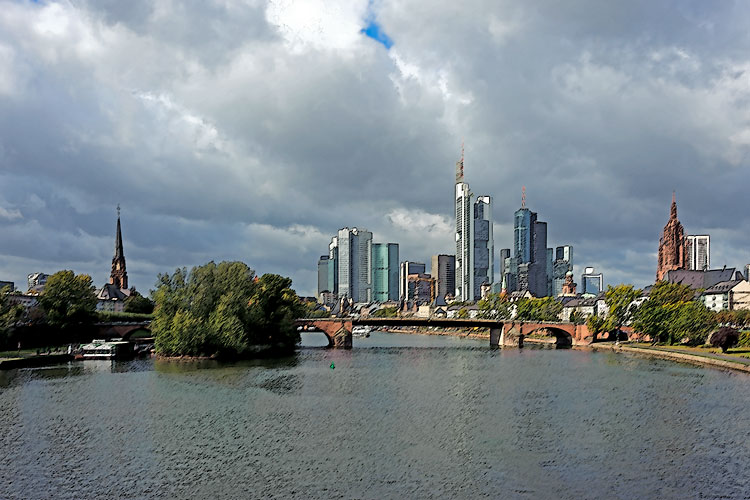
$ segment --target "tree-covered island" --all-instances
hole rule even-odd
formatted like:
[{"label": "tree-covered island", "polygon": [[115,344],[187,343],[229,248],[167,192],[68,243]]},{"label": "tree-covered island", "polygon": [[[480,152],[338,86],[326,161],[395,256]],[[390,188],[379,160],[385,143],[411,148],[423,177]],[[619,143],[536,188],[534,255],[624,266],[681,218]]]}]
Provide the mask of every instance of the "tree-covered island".
[{"label": "tree-covered island", "polygon": [[241,262],[222,262],[218,264],[212,262],[194,267],[189,272],[184,268],[176,270],[172,275],[162,274],[158,275],[157,288],[151,293],[155,303],[154,317],[151,328],[155,338],[155,348],[158,355],[168,357],[182,356],[228,358],[252,357],[267,351],[291,351],[300,339],[293,320],[304,315],[304,305],[291,287],[292,279],[273,274],[267,274],[257,277],[253,269]]}]

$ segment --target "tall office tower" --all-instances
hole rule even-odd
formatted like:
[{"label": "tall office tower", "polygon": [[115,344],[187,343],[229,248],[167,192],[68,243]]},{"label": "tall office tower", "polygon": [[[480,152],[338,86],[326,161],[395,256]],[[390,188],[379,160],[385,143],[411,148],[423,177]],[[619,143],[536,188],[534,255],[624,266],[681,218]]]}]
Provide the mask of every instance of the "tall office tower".
[{"label": "tall office tower", "polygon": [[[506,259],[511,258],[511,250],[507,248],[500,250],[499,262],[500,266],[500,281],[504,283],[505,276],[506,272]],[[502,288],[506,288],[504,284]]]},{"label": "tall office tower", "polygon": [[687,235],[685,242],[685,247],[687,258],[688,269],[693,270],[706,270],[710,268],[710,235]]},{"label": "tall office tower", "polygon": [[474,221],[473,244],[474,249],[473,260],[473,300],[481,298],[481,284],[487,284],[491,285],[494,281],[494,244],[491,200],[490,196],[479,196],[474,204]]},{"label": "tall office tower", "polygon": [[536,297],[542,297],[547,296],[548,289],[547,282],[547,222],[535,221],[533,227],[533,240],[531,261],[529,263],[529,279],[528,277],[529,286],[528,290]]},{"label": "tall office tower", "polygon": [[338,293],[340,297],[349,297],[355,302],[370,302],[372,298],[372,233],[364,229],[346,227],[338,231],[337,241],[338,251]]},{"label": "tall office tower", "polygon": [[658,264],[656,278],[658,282],[664,279],[668,271],[672,270],[687,269],[686,260],[684,228],[677,218],[677,210],[675,194],[673,193],[669,219],[663,230],[662,236],[659,241],[658,258]]},{"label": "tall office tower", "polygon": [[462,147],[461,160],[456,163],[455,208],[456,223],[455,286],[455,298],[460,301],[473,301],[474,282],[473,257],[474,250],[473,245],[474,221],[472,195],[468,183],[464,182],[464,160]]},{"label": "tall office tower", "polygon": [[540,297],[547,296],[551,291],[551,271],[547,271],[551,264],[551,255],[547,247],[547,222],[537,221],[537,214],[525,207],[525,187],[522,196],[522,207],[514,213],[514,258],[516,262],[508,262],[516,268],[506,269],[506,275],[516,272],[514,277],[506,277],[506,285],[513,281],[517,282],[515,288],[507,288],[508,291],[529,291],[533,296]]},{"label": "tall office tower", "polygon": [[403,261],[399,267],[399,300],[410,300],[408,284],[408,279],[409,275],[426,274],[426,265],[422,263],[410,261]]},{"label": "tall office tower", "polygon": [[555,259],[553,263],[552,278],[552,296],[556,297],[561,295],[563,286],[565,284],[566,274],[573,271],[573,247],[569,245],[555,247]]},{"label": "tall office tower", "polygon": [[318,263],[318,275],[317,294],[317,298],[320,298],[321,293],[326,291],[331,292],[329,285],[329,255],[324,255],[320,257]]},{"label": "tall office tower", "polygon": [[745,279],[746,281],[750,281],[750,264],[746,264],[745,267]]},{"label": "tall office tower", "polygon": [[519,264],[517,258],[508,256],[504,260],[504,269],[501,288],[507,292],[519,290],[518,282],[519,270]]},{"label": "tall office tower", "polygon": [[588,295],[598,295],[603,289],[603,277],[602,273],[595,273],[595,269],[592,267],[586,267],[581,277],[582,285],[582,293]]},{"label": "tall office tower", "polygon": [[373,289],[372,296],[374,302],[399,301],[399,246],[395,243],[376,243],[372,245],[373,277],[372,282]]},{"label": "tall office tower", "polygon": [[436,280],[435,291],[436,305],[446,305],[445,296],[452,295],[455,291],[455,255],[440,255],[433,255],[431,258],[431,276]]},{"label": "tall office tower", "polygon": [[329,289],[333,294],[337,296],[339,291],[338,260],[338,236],[334,236],[329,244],[328,275],[328,283]]},{"label": "tall office tower", "polygon": [[554,249],[550,248],[546,248],[546,260],[545,264],[546,272],[546,277],[545,275],[547,289],[546,292],[546,296],[552,296],[552,282],[554,255]]}]

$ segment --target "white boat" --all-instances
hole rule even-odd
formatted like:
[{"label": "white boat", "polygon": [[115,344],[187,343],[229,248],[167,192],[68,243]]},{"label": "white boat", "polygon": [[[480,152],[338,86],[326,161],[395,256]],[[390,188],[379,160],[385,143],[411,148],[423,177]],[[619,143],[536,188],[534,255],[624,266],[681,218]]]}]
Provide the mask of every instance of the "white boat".
[{"label": "white boat", "polygon": [[354,326],[352,330],[352,335],[354,336],[365,337],[369,337],[372,330],[372,326],[362,325],[357,325],[359,326]]},{"label": "white boat", "polygon": [[110,360],[117,359],[128,359],[133,357],[133,345],[126,341],[116,341],[94,340],[89,344],[82,346],[83,356],[83,360],[100,359]]}]

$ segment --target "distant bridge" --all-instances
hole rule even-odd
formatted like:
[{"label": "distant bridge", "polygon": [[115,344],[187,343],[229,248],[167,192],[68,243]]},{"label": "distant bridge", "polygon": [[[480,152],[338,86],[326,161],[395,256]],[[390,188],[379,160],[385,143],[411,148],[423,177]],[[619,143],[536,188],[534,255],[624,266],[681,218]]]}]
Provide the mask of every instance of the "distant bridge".
[{"label": "distant bridge", "polygon": [[354,326],[363,325],[375,327],[419,326],[426,327],[451,328],[472,328],[477,327],[490,329],[490,346],[522,346],[524,337],[539,331],[545,330],[556,338],[555,343],[559,345],[571,345],[585,343],[590,336],[587,326],[566,322],[528,322],[508,320],[476,319],[420,318],[416,317],[404,318],[390,318],[361,317],[357,318],[304,318],[296,320],[296,325],[309,328],[313,328],[324,333],[329,340],[329,347],[342,348],[352,348],[352,331]]},{"label": "distant bridge", "polygon": [[106,339],[119,338],[125,340],[129,340],[132,334],[137,331],[142,330],[151,331],[151,320],[146,320],[144,321],[122,322],[104,322],[96,323],[95,325],[98,329],[99,336]]}]

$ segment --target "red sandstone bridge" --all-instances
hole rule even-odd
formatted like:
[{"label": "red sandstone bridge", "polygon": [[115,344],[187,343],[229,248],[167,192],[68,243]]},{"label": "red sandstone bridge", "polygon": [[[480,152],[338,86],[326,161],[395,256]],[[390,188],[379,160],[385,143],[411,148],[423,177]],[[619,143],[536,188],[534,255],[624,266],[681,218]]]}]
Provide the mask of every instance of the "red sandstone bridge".
[{"label": "red sandstone bridge", "polygon": [[98,337],[110,339],[119,337],[124,340],[129,340],[134,333],[145,330],[145,331],[151,332],[150,320],[144,321],[120,322],[106,322],[96,323],[95,325],[98,329]]},{"label": "red sandstone bridge", "polygon": [[296,321],[297,326],[317,329],[325,334],[329,342],[329,347],[344,348],[352,348],[352,332],[353,326],[364,325],[375,327],[419,326],[426,327],[451,328],[472,328],[477,327],[490,329],[490,347],[503,346],[522,346],[524,337],[533,333],[545,331],[554,336],[558,345],[570,345],[588,343],[590,335],[586,326],[565,322],[526,322],[507,320],[475,319],[421,318],[388,318],[361,317],[357,318],[303,318]]}]

